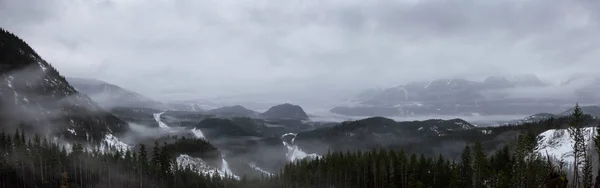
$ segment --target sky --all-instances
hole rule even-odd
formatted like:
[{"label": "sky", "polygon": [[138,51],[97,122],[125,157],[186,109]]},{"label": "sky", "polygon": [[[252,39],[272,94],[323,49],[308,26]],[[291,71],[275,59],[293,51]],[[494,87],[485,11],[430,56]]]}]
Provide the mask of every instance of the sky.
[{"label": "sky", "polygon": [[264,98],[283,100],[319,99],[324,102],[342,98],[362,89],[377,87],[389,87],[414,81],[456,77],[474,79],[492,75],[515,74],[534,74],[551,83],[558,83],[575,74],[593,74],[600,69],[600,2],[595,0],[370,0],[132,0],[0,0],[0,26],[18,35],[31,45],[41,56],[66,76],[94,78],[112,83],[158,100],[183,100],[219,97],[242,96],[249,100]]}]

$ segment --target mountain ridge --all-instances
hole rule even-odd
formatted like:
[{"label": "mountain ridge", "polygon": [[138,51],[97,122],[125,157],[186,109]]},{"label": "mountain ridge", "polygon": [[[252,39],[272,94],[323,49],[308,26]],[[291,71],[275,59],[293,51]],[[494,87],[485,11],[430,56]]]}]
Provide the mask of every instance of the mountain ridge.
[{"label": "mountain ridge", "polygon": [[57,70],[39,56],[26,42],[10,32],[0,28],[0,91],[2,98],[0,106],[2,108],[0,116],[4,128],[20,128],[30,132],[52,133],[52,135],[67,139],[96,141],[103,140],[107,134],[120,134],[129,130],[128,124],[106,111],[84,94],[77,92]]}]

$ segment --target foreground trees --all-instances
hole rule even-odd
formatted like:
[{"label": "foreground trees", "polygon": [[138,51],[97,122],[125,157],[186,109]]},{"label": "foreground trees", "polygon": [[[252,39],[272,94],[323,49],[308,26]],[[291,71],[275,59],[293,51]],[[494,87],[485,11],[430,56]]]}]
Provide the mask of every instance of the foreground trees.
[{"label": "foreground trees", "polygon": [[204,176],[186,169],[179,169],[175,164],[166,144],[161,146],[157,143],[152,151],[152,155],[149,159],[145,146],[141,146],[140,152],[122,151],[113,148],[110,152],[90,151],[80,144],[74,144],[70,153],[67,149],[40,137],[36,135],[33,139],[28,139],[22,132],[18,131],[12,135],[0,132],[0,188],[14,187],[18,188],[35,187],[62,187],[66,188],[87,187],[187,187],[222,187],[227,186],[236,187],[240,182],[225,178]]}]

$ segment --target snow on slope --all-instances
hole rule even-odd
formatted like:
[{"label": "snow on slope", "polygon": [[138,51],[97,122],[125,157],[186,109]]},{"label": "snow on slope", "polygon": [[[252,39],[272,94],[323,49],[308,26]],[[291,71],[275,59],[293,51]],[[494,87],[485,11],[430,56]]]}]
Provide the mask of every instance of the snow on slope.
[{"label": "snow on slope", "polygon": [[[224,156],[222,156],[222,160],[221,171],[228,175],[235,177],[237,177],[236,175],[235,176],[231,170],[230,170],[228,162],[225,160]],[[239,178],[235,178],[237,179]]]},{"label": "snow on slope", "polygon": [[[319,155],[314,153],[308,154],[301,150],[297,145],[293,145],[294,142],[296,137],[297,133],[287,133],[281,136],[283,144],[289,150],[286,154],[287,159],[291,162],[293,162],[297,160],[301,160],[307,158],[312,159],[322,157]],[[293,136],[293,137],[289,143],[283,138],[287,136]]]},{"label": "snow on slope", "polygon": [[194,128],[190,130],[196,137],[197,138],[202,139],[206,139],[203,133],[200,129]]},{"label": "snow on slope", "polygon": [[[572,147],[574,143],[570,137],[567,129],[551,129],[542,133],[537,137],[541,137],[538,143],[538,152],[544,156],[546,152],[550,155],[555,157],[559,159],[563,159],[566,164],[572,164],[574,160]],[[583,128],[584,138],[589,146],[594,143],[591,142],[591,138],[596,135],[596,127],[587,127]]]},{"label": "snow on slope", "polygon": [[273,176],[274,174],[271,173],[262,169],[259,167],[254,163],[249,163],[248,165],[253,169],[260,172],[265,175],[269,176]]},{"label": "snow on slope", "polygon": [[208,175],[212,177],[216,176],[217,175],[223,178],[230,176],[236,179],[240,179],[239,176],[234,175],[229,169],[227,164],[225,160],[223,158],[224,163],[222,169],[220,169],[214,168],[208,165],[205,161],[200,158],[198,158],[192,157],[188,155],[183,154],[179,156],[178,156],[176,160],[176,161],[178,168],[183,168],[181,169],[187,168],[198,173],[199,174]]},{"label": "snow on slope", "polygon": [[126,151],[131,149],[131,147],[125,143],[121,141],[116,137],[111,134],[106,134],[102,144],[101,144],[99,148],[100,152],[104,153],[104,152],[108,151],[112,148],[113,148],[123,153]]},{"label": "snow on slope", "polygon": [[162,113],[157,113],[153,114],[154,118],[158,124],[160,128],[167,129],[171,128],[163,122],[162,121],[160,116],[165,112],[160,112]]}]

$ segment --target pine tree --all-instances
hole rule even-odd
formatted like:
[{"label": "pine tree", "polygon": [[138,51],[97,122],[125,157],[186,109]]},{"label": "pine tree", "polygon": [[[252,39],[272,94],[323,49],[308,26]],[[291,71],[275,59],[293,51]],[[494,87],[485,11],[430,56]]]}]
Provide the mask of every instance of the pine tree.
[{"label": "pine tree", "polygon": [[593,139],[593,141],[594,147],[598,157],[597,156],[598,161],[596,161],[597,165],[597,177],[595,183],[594,183],[596,187],[600,187],[600,124],[594,129],[595,133]]},{"label": "pine tree", "polygon": [[577,103],[571,115],[571,123],[568,129],[569,134],[574,143],[572,146],[574,159],[573,166],[573,184],[576,188],[581,186],[581,179],[580,181],[581,175],[579,166],[585,161],[581,160],[586,156],[583,156],[584,150],[586,149],[585,144],[584,134],[582,129],[583,117],[583,113],[580,108]]},{"label": "pine tree", "polygon": [[483,148],[483,147],[479,141],[476,141],[473,146],[473,167],[474,171],[473,175],[474,175],[473,181],[474,187],[479,188],[486,187],[484,183],[486,182],[487,178],[487,174],[488,166],[487,157]]},{"label": "pine tree", "polygon": [[586,188],[592,188],[592,180],[593,174],[592,169],[592,165],[590,161],[590,157],[592,157],[586,153],[588,152],[586,150],[584,157],[585,155],[585,160],[584,165],[582,170],[583,174],[583,179],[582,177],[583,183],[583,187]]},{"label": "pine tree", "polygon": [[472,162],[471,155],[471,150],[469,146],[465,146],[465,147],[461,156],[459,183],[458,187],[462,187],[467,188],[473,187],[472,178],[473,178],[472,165],[471,167]]}]

